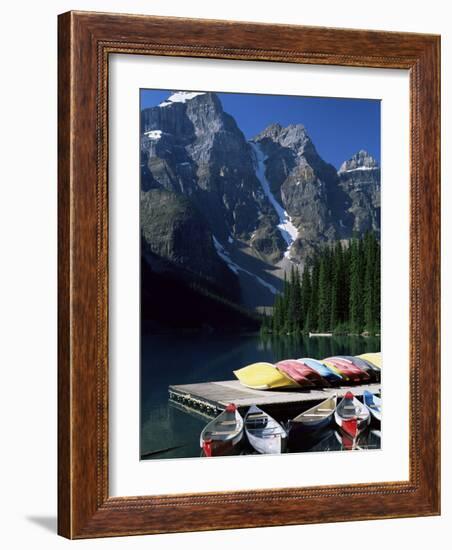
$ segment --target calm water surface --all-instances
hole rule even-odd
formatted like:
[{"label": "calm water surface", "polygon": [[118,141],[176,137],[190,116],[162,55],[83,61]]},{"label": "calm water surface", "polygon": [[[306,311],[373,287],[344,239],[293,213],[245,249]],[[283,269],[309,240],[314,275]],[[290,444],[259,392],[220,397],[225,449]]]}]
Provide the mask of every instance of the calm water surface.
[{"label": "calm water surface", "polygon": [[[160,459],[200,456],[199,435],[208,420],[197,413],[188,413],[168,402],[168,386],[174,384],[184,384],[235,379],[232,371],[257,361],[266,361],[274,363],[282,359],[304,357],[322,358],[338,354],[353,355],[380,350],[380,339],[376,337],[345,336],[326,338],[290,337],[263,338],[255,334],[213,334],[186,334],[156,335],[143,334],[141,356],[141,454],[153,453],[146,458]],[[334,430],[326,430],[318,440],[310,442],[296,451],[340,450],[341,446]],[[379,439],[369,430],[359,441],[361,448],[379,447]]]}]

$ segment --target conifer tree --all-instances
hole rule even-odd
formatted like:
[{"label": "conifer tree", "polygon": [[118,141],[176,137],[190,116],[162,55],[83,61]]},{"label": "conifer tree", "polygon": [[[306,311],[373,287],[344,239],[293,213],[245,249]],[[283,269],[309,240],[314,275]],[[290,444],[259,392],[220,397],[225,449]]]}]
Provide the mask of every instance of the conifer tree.
[{"label": "conifer tree", "polygon": [[319,264],[318,295],[318,330],[323,332],[329,330],[331,298],[331,293],[330,252],[326,247],[321,255]]},{"label": "conifer tree", "polygon": [[311,292],[311,278],[310,269],[306,263],[303,271],[301,285],[301,307],[303,314],[300,327],[304,332],[309,332],[310,328],[311,320],[310,312]]},{"label": "conifer tree", "polygon": [[334,246],[325,246],[313,259],[305,264],[301,277],[299,268],[293,265],[289,274],[284,280],[282,293],[275,298],[272,314],[268,317],[264,311],[261,331],[279,334],[297,334],[298,332],[348,330],[359,333],[366,330],[372,333],[380,330],[380,245],[374,233],[369,233],[360,239],[354,238],[345,246],[340,242],[336,242]]}]

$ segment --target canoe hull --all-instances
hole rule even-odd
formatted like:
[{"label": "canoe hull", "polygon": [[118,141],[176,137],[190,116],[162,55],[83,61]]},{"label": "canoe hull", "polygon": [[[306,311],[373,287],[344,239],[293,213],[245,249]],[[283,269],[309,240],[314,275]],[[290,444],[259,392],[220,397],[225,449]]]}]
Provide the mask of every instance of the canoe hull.
[{"label": "canoe hull", "polygon": [[365,383],[370,382],[370,377],[368,373],[356,366],[350,361],[343,358],[337,357],[329,357],[324,360],[324,363],[328,366],[334,366],[341,374],[346,376],[349,382],[356,383]]},{"label": "canoe hull", "polygon": [[336,424],[345,435],[354,439],[363,431],[366,429],[370,422],[370,413],[367,407],[353,396],[351,400],[354,410],[345,414],[344,405],[344,400],[338,405],[335,411],[334,416]]},{"label": "canoe hull", "polygon": [[209,444],[207,446],[205,442],[201,443],[202,451],[203,449],[204,456],[229,456],[237,454],[240,452],[243,446],[242,444],[244,440],[244,435],[243,431],[231,440],[225,441],[214,440]]},{"label": "canoe hull", "polygon": [[200,435],[200,444],[205,456],[220,456],[234,454],[239,451],[244,435],[244,423],[243,419],[235,406],[231,404],[226,407],[226,410],[219,415],[205,426]]},{"label": "canoe hull", "polygon": [[280,454],[286,452],[287,448],[287,437],[280,436],[276,436],[270,439],[265,439],[257,437],[247,432],[247,436],[250,444],[258,453],[263,454]]},{"label": "canoe hull", "polygon": [[333,424],[334,416],[333,411],[328,417],[321,419],[317,421],[308,423],[301,421],[290,421],[290,429],[289,433],[290,439],[296,439],[296,437],[302,434],[313,433],[325,429],[329,427]]},{"label": "canoe hull", "polygon": [[381,414],[382,416],[381,405],[382,403],[380,398],[374,395],[369,392],[364,392],[363,398],[363,402],[369,411],[371,416],[371,424],[376,427],[381,426]]},{"label": "canoe hull", "polygon": [[266,390],[277,389],[296,388],[300,386],[291,378],[276,368],[273,364],[261,362],[262,363],[255,363],[234,371],[234,374],[243,385],[252,389]]},{"label": "canoe hull", "polygon": [[275,367],[297,382],[302,387],[313,387],[315,386],[320,387],[329,386],[328,382],[320,376],[318,372],[302,362],[298,360],[288,359],[276,363]]},{"label": "canoe hull", "polygon": [[256,406],[251,406],[245,418],[244,425],[244,429],[250,445],[260,454],[280,454],[286,452],[287,448],[287,432],[276,420]]}]

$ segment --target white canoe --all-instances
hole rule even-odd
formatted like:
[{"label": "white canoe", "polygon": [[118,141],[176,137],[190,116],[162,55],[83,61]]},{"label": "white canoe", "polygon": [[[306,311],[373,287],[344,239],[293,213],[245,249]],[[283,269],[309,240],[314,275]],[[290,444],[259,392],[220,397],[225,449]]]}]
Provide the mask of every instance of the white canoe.
[{"label": "white canoe", "polygon": [[242,417],[234,404],[229,404],[223,412],[205,426],[200,435],[200,445],[204,452],[204,456],[220,456],[234,453],[237,449],[243,437],[244,431],[244,423]]},{"label": "white canoe", "polygon": [[276,420],[253,404],[248,411],[245,417],[245,431],[250,443],[255,450],[262,454],[279,454],[285,452],[287,445],[287,432]]}]

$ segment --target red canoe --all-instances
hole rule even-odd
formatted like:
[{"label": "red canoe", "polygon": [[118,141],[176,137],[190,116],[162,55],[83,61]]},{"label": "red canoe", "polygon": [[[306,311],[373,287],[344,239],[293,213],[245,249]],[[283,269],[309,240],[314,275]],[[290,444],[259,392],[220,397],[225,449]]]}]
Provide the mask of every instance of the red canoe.
[{"label": "red canoe", "polygon": [[289,359],[277,362],[274,366],[282,372],[286,374],[294,380],[301,386],[308,387],[316,386],[321,387],[329,386],[329,383],[320,376],[315,370],[298,360]]},{"label": "red canoe", "polygon": [[326,364],[331,363],[352,382],[359,383],[370,382],[370,376],[363,370],[351,361],[346,359],[342,357],[336,357],[332,356],[323,360]]}]

